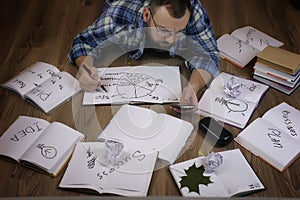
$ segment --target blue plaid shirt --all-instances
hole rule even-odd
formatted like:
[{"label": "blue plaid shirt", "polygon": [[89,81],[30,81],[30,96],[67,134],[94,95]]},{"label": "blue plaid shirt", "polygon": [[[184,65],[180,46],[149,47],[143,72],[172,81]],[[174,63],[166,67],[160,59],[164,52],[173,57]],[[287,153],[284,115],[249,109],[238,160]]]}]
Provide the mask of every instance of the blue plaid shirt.
[{"label": "blue plaid shirt", "polygon": [[[69,54],[69,58],[72,63],[75,63],[75,59],[81,56],[91,55],[96,57],[105,53],[105,47],[115,44],[125,52],[130,52],[131,58],[138,59],[143,53],[144,48],[149,47],[146,43],[146,35],[144,31],[147,26],[143,19],[143,9],[149,5],[150,1],[148,0],[106,0],[102,14],[94,23],[81,33],[76,36],[73,42],[73,47]],[[192,6],[191,15],[187,25],[184,31],[184,36],[179,39],[168,51],[170,52],[170,56],[187,54],[181,53],[190,48],[188,56],[184,57],[188,62],[187,66],[191,72],[195,68],[203,69],[209,72],[214,77],[219,73],[219,61],[217,45],[209,18],[201,3],[197,0],[190,0]]]}]

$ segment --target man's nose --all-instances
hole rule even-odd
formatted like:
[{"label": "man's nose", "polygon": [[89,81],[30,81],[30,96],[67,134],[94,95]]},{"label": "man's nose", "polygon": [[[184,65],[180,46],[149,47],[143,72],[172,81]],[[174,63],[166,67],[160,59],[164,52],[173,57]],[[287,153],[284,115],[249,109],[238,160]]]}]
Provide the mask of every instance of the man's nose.
[{"label": "man's nose", "polygon": [[177,37],[175,36],[177,35],[172,34],[168,36],[164,39],[170,44],[171,44],[175,42]]}]

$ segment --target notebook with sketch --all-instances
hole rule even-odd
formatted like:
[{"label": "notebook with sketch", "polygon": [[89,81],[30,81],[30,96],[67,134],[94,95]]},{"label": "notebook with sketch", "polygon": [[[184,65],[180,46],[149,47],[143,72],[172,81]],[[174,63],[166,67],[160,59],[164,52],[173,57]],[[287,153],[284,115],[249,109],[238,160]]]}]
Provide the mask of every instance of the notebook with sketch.
[{"label": "notebook with sketch", "polygon": [[[250,80],[223,72],[212,81],[208,89],[205,91],[198,104],[198,110],[195,112],[204,116],[209,116],[217,119],[218,120],[240,128],[244,128],[252,114],[259,102],[263,94],[265,93],[269,86]],[[232,80],[232,79],[239,83],[240,87],[241,94],[235,98],[229,97],[225,94],[224,89],[228,81]]]},{"label": "notebook with sketch", "polygon": [[5,83],[1,85],[3,87],[17,94],[27,101],[31,103],[39,108],[48,114],[63,103],[68,100],[74,95],[80,91],[79,82],[72,75],[66,72],[60,70],[56,67],[47,63],[41,62],[36,62],[28,68],[23,71]]},{"label": "notebook with sketch", "polygon": [[121,104],[133,102],[162,103],[178,102],[181,94],[181,83],[179,67],[175,66],[139,66],[129,67],[126,66],[122,67],[118,67],[98,68],[98,73],[102,85],[106,88],[108,92],[102,91],[84,92],[83,105],[104,104]]},{"label": "notebook with sketch", "polygon": [[139,148],[134,149],[134,145],[131,150],[125,147],[118,156],[116,162],[107,164],[105,156],[105,144],[102,142],[84,142],[77,144],[75,150],[64,175],[59,185],[60,188],[66,188],[81,192],[102,194],[105,193],[115,194],[123,196],[146,196],[149,188],[157,157],[157,152],[154,151],[150,153],[141,151]]},{"label": "notebook with sketch", "polygon": [[158,158],[169,163],[173,163],[180,154],[193,130],[193,125],[189,122],[180,119],[164,113],[158,113],[150,109],[137,106],[123,105],[114,116],[98,137],[97,139],[101,141],[102,140],[108,139],[120,141],[128,146],[134,146],[144,152],[159,151]]},{"label": "notebook with sketch", "polygon": [[274,167],[279,171],[283,171],[290,165],[299,157],[300,153],[300,111],[291,106],[287,103],[283,102],[266,112],[262,117],[255,120],[240,133],[238,135],[234,140],[249,150],[257,156],[258,156]]},{"label": "notebook with sketch", "polygon": [[223,162],[219,168],[213,173],[208,173],[200,169],[204,166],[205,159],[204,157],[200,157],[174,164],[169,166],[169,169],[183,197],[226,197],[241,196],[259,191],[264,189],[264,186],[255,173],[239,149],[225,151],[219,152],[222,157]]},{"label": "notebook with sketch", "polygon": [[230,34],[225,34],[218,38],[217,41],[218,47],[220,51],[220,56],[224,59],[239,67],[239,68],[243,68],[262,50],[269,45],[276,47],[279,47],[283,45],[283,43],[276,39],[260,31],[253,27],[249,26],[245,26],[237,29]]},{"label": "notebook with sketch", "polygon": [[21,163],[21,164],[54,176],[57,176],[65,165],[73,150],[76,143],[84,139],[84,135],[81,133],[61,123],[57,122],[50,123],[43,119],[25,116],[19,116],[13,123],[3,134],[0,138],[0,154],[2,158],[6,158]]}]

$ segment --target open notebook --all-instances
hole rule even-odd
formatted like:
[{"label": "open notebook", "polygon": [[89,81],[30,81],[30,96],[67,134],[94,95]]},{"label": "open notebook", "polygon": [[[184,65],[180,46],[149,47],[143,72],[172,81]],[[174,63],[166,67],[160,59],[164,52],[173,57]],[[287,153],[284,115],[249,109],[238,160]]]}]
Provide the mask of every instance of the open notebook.
[{"label": "open notebook", "polygon": [[132,67],[126,66],[120,67],[97,68],[101,83],[106,88],[107,92],[102,90],[84,93],[83,105],[106,104],[123,104],[132,102],[137,103],[141,102],[154,103],[165,103],[178,102],[181,94],[181,84],[179,66],[136,66]]},{"label": "open notebook", "polygon": [[[169,169],[183,197],[225,197],[240,196],[255,192],[256,192],[265,188],[239,149],[235,149],[233,150],[219,152],[223,158],[223,162],[216,172],[210,173],[203,172],[201,169],[204,163],[204,157],[200,157],[189,160],[182,162],[169,166]],[[189,178],[189,181],[184,182],[181,180]],[[192,168],[193,172],[189,172]],[[197,176],[197,179],[193,178]]]},{"label": "open notebook", "polygon": [[19,116],[14,122],[3,134],[0,139],[0,157],[12,159],[34,169],[44,172],[53,176],[57,176],[69,159],[76,143],[84,139],[84,135],[81,133],[61,123],[57,122],[50,123],[43,119],[25,116]]},{"label": "open notebook", "polygon": [[12,78],[5,83],[0,86],[7,89],[17,94],[30,103],[34,105],[42,110],[48,114],[68,100],[77,93],[81,90],[78,81],[72,75],[65,71],[61,71],[56,67],[50,64],[42,62],[37,62],[27,68],[16,76]]},{"label": "open notebook", "polygon": [[124,196],[147,196],[147,194],[154,169],[155,164],[157,157],[157,152],[144,152],[139,150],[139,148],[131,149],[125,148],[118,157],[115,164],[107,164],[105,157],[105,144],[101,142],[86,142],[82,143],[78,143],[71,160],[70,161],[67,169],[58,187],[77,190],[81,192],[96,193],[100,194],[105,193],[117,194]]},{"label": "open notebook", "polygon": [[[250,80],[230,74],[223,72],[212,81],[208,89],[204,93],[200,100],[198,106],[198,110],[195,112],[204,116],[209,116],[223,122],[240,128],[244,128],[264,93],[265,93],[269,86]],[[225,94],[224,89],[228,81],[232,80],[233,78],[238,84],[239,82],[241,94],[235,98],[229,97]]]},{"label": "open notebook", "polygon": [[230,34],[225,34],[220,37],[217,40],[218,47],[220,51],[220,56],[231,63],[240,68],[244,68],[252,59],[256,57],[256,55],[269,45],[272,46],[279,47],[284,44],[280,41],[251,26],[245,26],[240,28],[239,28],[234,31]]},{"label": "open notebook", "polygon": [[284,102],[266,112],[262,117],[255,120],[240,133],[235,139],[235,141],[242,145],[253,153],[261,158],[274,167],[280,171],[283,171],[290,165],[299,157],[300,153],[300,111],[291,106]]},{"label": "open notebook", "polygon": [[172,163],[176,160],[192,132],[194,126],[189,122],[185,121],[164,113],[158,113],[152,110],[137,106],[123,105],[114,116],[109,123],[98,137],[98,140],[103,140],[108,139],[120,141],[126,146],[134,146],[146,152],[155,151],[159,151],[158,158],[169,163]]}]

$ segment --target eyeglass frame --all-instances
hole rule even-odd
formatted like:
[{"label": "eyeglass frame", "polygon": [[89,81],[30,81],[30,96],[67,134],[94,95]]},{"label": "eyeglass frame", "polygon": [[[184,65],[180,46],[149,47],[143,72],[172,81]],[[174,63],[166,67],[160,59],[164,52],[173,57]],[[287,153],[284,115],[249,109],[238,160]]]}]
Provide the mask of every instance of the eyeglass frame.
[{"label": "eyeglass frame", "polygon": [[166,37],[175,36],[179,36],[179,35],[184,33],[184,29],[180,31],[178,31],[170,30],[164,27],[157,25],[156,21],[154,19],[152,11],[150,7],[148,7],[149,11],[150,11],[150,15],[153,21],[155,27],[157,31],[161,36]]}]

